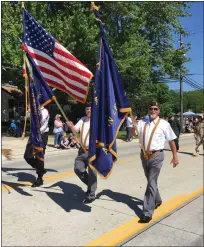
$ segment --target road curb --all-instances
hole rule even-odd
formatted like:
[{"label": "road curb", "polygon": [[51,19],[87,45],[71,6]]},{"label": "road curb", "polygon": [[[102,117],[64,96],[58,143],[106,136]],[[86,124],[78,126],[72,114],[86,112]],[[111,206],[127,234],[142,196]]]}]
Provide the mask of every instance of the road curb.
[{"label": "road curb", "polygon": [[[24,153],[24,149],[23,148],[23,152],[21,152],[15,153],[15,149],[11,150],[11,159],[7,159],[2,153],[2,161],[5,163],[13,161],[18,161],[23,160]],[[66,151],[61,149],[57,149],[53,147],[48,147],[50,148],[47,148],[45,157],[53,156],[59,154],[61,154],[61,152],[67,152],[65,151],[70,152],[70,151],[72,152],[77,149],[72,149],[66,150]],[[127,142],[120,139],[117,139],[117,144],[126,144]],[[133,142],[138,142],[138,139],[134,139]],[[6,147],[7,146],[3,147],[6,148]]]}]

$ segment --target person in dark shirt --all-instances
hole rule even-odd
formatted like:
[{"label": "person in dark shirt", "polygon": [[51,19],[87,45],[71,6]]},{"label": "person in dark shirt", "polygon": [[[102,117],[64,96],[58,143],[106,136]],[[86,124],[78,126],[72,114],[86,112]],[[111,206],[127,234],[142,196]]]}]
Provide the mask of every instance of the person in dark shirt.
[{"label": "person in dark shirt", "polygon": [[180,123],[179,122],[177,118],[173,116],[171,116],[170,118],[169,116],[169,121],[168,121],[175,134],[177,137],[174,141],[178,152],[179,148],[179,137],[181,129]]}]

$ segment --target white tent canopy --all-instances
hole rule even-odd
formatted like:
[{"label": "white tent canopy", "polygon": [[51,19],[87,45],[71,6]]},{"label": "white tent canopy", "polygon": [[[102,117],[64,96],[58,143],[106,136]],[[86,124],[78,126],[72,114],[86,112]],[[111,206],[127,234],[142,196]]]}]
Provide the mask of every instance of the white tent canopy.
[{"label": "white tent canopy", "polygon": [[195,116],[199,116],[199,115],[193,112],[189,111],[182,114],[184,115],[182,116],[186,117]]}]

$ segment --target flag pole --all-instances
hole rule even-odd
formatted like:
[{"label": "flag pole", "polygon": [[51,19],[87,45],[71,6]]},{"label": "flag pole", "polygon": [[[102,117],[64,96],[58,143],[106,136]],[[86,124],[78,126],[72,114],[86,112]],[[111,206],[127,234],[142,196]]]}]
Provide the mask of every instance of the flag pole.
[{"label": "flag pole", "polygon": [[25,57],[24,59],[24,69],[25,71],[23,71],[24,74],[23,75],[25,78],[25,101],[26,105],[25,108],[24,127],[23,133],[21,137],[22,140],[24,140],[26,131],[27,115],[28,99],[28,76],[26,70],[25,62]]}]

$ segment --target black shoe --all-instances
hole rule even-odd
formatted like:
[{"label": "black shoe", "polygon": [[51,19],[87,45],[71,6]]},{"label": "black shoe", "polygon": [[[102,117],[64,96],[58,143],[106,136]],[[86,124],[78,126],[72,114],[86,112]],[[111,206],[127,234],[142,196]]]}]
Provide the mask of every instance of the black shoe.
[{"label": "black shoe", "polygon": [[30,186],[33,187],[38,187],[42,185],[43,185],[43,182],[42,178],[37,178],[35,182]]},{"label": "black shoe", "polygon": [[139,223],[147,223],[152,220],[152,217],[148,216],[144,216],[144,215],[140,218]]},{"label": "black shoe", "polygon": [[87,188],[86,194],[85,192],[86,196],[87,198],[88,196],[90,193],[90,192]]},{"label": "black shoe", "polygon": [[84,204],[88,204],[93,202],[95,199],[96,198],[90,198],[86,197],[83,202]]},{"label": "black shoe", "polygon": [[155,205],[155,209],[157,209],[160,205],[161,207],[162,202],[157,203]]}]

